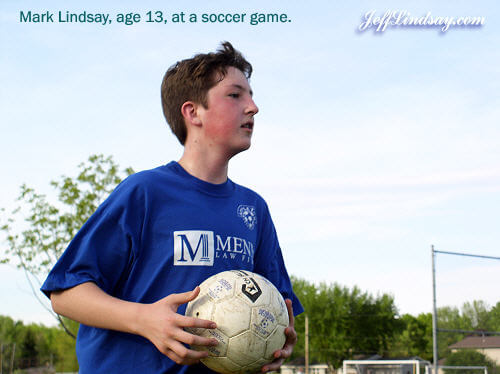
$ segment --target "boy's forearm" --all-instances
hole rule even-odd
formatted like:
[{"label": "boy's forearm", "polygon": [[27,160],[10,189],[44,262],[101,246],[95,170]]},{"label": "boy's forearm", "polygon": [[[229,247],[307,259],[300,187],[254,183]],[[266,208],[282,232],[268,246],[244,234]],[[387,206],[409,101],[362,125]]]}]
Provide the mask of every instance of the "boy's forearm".
[{"label": "boy's forearm", "polygon": [[87,282],[62,291],[56,291],[51,293],[51,300],[53,309],[56,313],[64,316],[89,326],[108,329],[137,334],[139,333],[139,321],[140,311],[144,304],[129,302],[119,299],[109,295],[100,289],[95,283]]},{"label": "boy's forearm", "polygon": [[63,291],[50,293],[53,308],[56,313],[63,315],[89,326],[131,333],[143,336],[154,344],[158,350],[178,364],[189,365],[196,363],[202,358],[209,354],[205,351],[197,351],[189,349],[182,344],[189,344],[207,346],[213,346],[218,344],[217,339],[197,336],[184,331],[183,327],[216,329],[214,322],[176,314],[178,306],[193,300],[198,296],[200,290],[197,286],[195,290],[179,294],[173,293],[154,303],[148,304],[129,302],[110,296],[103,291],[94,283],[88,282]]}]

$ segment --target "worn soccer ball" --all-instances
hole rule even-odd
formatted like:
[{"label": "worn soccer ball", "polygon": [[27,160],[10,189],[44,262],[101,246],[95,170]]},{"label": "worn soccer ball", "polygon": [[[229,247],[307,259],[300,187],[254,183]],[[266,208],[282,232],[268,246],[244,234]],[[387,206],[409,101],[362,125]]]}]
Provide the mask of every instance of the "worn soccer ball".
[{"label": "worn soccer ball", "polygon": [[220,373],[229,374],[239,373],[243,374],[259,372],[263,365],[272,361],[274,352],[283,347],[286,339],[284,332],[289,322],[288,311],[282,296],[273,284],[262,276],[248,271],[234,270],[219,273],[205,280],[200,286],[201,291],[196,299],[188,303],[185,315],[217,322],[217,329],[188,328],[188,332],[198,335],[218,339],[218,346],[191,346],[196,350],[205,350],[209,351],[209,356],[200,361],[209,368]]}]

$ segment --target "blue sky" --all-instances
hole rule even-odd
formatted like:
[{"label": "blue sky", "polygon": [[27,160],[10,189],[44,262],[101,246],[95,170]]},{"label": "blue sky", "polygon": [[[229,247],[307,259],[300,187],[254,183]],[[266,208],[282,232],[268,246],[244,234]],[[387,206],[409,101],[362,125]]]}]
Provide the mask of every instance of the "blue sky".
[{"label": "blue sky", "polygon": [[[249,3],[193,1],[186,5],[156,1],[87,2],[79,7],[60,1],[39,2],[3,0],[0,6],[0,124],[1,128],[0,147],[2,183],[0,206],[10,208],[23,182],[51,196],[50,181],[63,174],[74,175],[77,165],[93,153],[112,154],[117,162],[140,171],[180,158],[182,149],[164,122],[158,94],[163,73],[176,60],[216,49],[221,41],[229,40],[253,63],[254,73],[251,80],[255,101],[259,107],[252,148],[231,161],[230,178],[254,189],[268,200],[290,274],[316,282],[336,282],[371,292],[392,294],[401,313],[418,313],[431,311],[431,243],[441,250],[500,256],[500,125],[500,9],[495,1],[394,1],[312,2],[256,1]],[[135,25],[19,24],[19,11],[103,12],[112,14],[136,11],[162,10],[167,14],[183,11],[187,13],[286,13],[292,22],[281,24],[150,24],[142,22]],[[484,299],[491,305],[499,301],[500,262],[437,256],[438,305],[460,305],[465,301]],[[445,33],[434,27],[390,28],[383,33],[356,31],[365,14],[372,9],[381,16],[388,10],[405,10],[415,16],[485,16],[485,24],[479,28],[452,28]],[[33,299],[22,274],[7,265],[0,265],[0,288],[7,297],[0,313],[28,321],[51,323],[50,317]]]}]

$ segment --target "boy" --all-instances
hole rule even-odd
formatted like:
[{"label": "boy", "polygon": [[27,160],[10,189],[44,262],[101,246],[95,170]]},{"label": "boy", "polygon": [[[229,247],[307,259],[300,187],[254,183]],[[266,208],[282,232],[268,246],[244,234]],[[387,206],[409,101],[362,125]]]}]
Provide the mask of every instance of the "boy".
[{"label": "boy", "polygon": [[162,83],[162,103],[165,116],[174,133],[184,146],[184,153],[179,161],[133,175],[122,182],[80,230],[47,278],[42,289],[51,299],[54,312],[81,322],[77,343],[77,353],[81,373],[198,373],[211,371],[196,363],[208,353],[190,350],[185,344],[216,345],[216,340],[193,335],[185,331],[184,327],[215,328],[214,322],[183,316],[185,304],[196,297],[200,291],[197,285],[210,276],[225,270],[242,269],[260,273],[274,283],[287,300],[290,320],[283,349],[275,352],[275,360],[262,368],[263,372],[277,369],[290,354],[297,339],[292,315],[302,312],[302,306],[293,293],[267,206],[260,196],[228,179],[228,162],[236,154],[249,148],[254,124],[254,115],[258,112],[248,81],[253,67],[226,41],[216,53],[202,54],[179,62],[168,70]]}]

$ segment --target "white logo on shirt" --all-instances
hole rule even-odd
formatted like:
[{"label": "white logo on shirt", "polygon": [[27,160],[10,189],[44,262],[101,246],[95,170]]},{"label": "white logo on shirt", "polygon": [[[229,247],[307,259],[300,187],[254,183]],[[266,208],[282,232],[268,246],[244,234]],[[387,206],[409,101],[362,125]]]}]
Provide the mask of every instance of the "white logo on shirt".
[{"label": "white logo on shirt", "polygon": [[246,226],[251,230],[253,230],[257,223],[257,219],[256,215],[255,208],[254,206],[244,205],[239,205],[237,209],[237,212],[238,216],[242,218]]},{"label": "white logo on shirt", "polygon": [[232,236],[225,236],[216,234],[212,231],[198,230],[187,230],[183,231],[174,231],[174,251],[173,266],[214,266],[214,258],[237,261],[239,263],[253,263],[254,256],[255,252],[254,243],[246,239]]},{"label": "white logo on shirt", "polygon": [[214,233],[211,231],[187,230],[189,231],[174,231],[174,265],[179,266],[191,266],[195,265],[202,266],[213,266],[214,254]]}]

